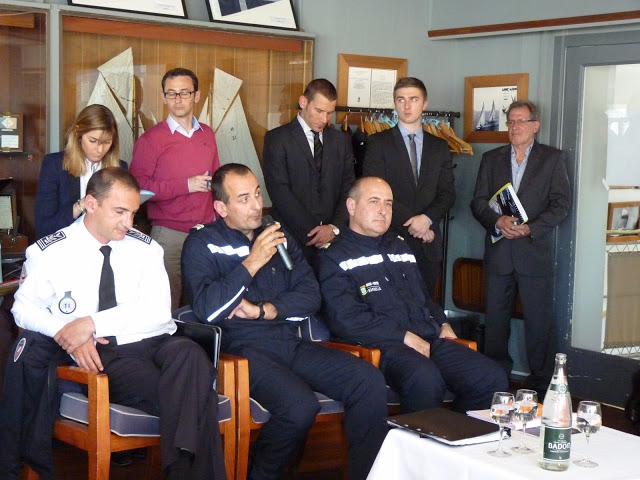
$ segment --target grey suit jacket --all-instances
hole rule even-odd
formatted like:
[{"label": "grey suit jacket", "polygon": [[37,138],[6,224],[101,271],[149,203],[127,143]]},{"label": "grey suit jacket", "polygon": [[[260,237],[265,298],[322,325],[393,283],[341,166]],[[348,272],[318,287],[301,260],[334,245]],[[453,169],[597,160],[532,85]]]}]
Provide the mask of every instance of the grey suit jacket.
[{"label": "grey suit jacket", "polygon": [[350,138],[341,131],[328,127],[323,130],[323,157],[321,173],[318,175],[309,143],[297,118],[289,123],[271,130],[265,135],[263,155],[265,183],[273,204],[273,217],[282,223],[303,247],[308,240],[307,233],[319,224],[333,224],[341,228],[346,226],[348,217],[346,206],[346,199],[349,189],[355,178],[354,171],[354,160]]},{"label": "grey suit jacket", "polygon": [[[398,234],[404,237],[414,251],[422,249],[427,259],[433,262],[441,261],[443,256],[442,239],[439,223],[455,202],[455,191],[452,161],[448,145],[445,141],[425,132],[424,137],[419,176],[417,186],[414,181],[408,152],[400,131],[397,126],[368,137],[362,175],[380,177],[386,180],[391,187],[394,196],[393,213],[391,228]],[[419,214],[425,214],[433,221],[432,229],[436,235],[432,243],[423,243],[411,236],[403,225],[408,219]]]},{"label": "grey suit jacket", "polygon": [[571,202],[571,189],[568,178],[564,153],[556,148],[534,142],[518,192],[518,196],[529,218],[528,223],[531,233],[530,237],[512,240],[503,238],[495,243],[491,241],[490,235],[495,233],[495,225],[500,216],[488,206],[488,200],[507,183],[512,181],[511,174],[511,144],[489,151],[483,155],[477,177],[474,196],[470,206],[474,216],[487,231],[485,242],[485,268],[489,273],[500,274],[508,274],[515,270],[519,274],[538,276],[554,275],[554,239],[555,227],[563,221],[569,210]]}]

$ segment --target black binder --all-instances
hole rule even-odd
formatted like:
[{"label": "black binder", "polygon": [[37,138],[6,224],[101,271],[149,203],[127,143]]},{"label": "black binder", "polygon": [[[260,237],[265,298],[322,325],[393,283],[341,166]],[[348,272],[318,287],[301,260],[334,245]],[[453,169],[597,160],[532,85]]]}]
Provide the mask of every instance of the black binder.
[{"label": "black binder", "polygon": [[499,430],[498,425],[471,417],[467,415],[443,408],[436,408],[388,417],[387,422],[391,425],[417,433],[421,436],[434,439],[450,445],[463,445],[495,441],[499,440]]}]

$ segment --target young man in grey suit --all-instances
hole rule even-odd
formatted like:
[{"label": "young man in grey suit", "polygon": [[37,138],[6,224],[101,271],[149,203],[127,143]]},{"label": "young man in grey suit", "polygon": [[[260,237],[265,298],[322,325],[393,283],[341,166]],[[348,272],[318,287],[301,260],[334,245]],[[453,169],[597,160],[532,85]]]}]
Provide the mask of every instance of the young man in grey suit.
[{"label": "young man in grey suit", "polygon": [[345,205],[348,191],[354,180],[354,161],[350,138],[340,131],[327,126],[336,106],[337,94],[335,87],[327,79],[315,79],[308,84],[303,94],[299,98],[300,112],[290,123],[273,129],[265,135],[263,152],[265,183],[273,203],[273,215],[296,239],[302,247],[305,255],[310,262],[314,263],[316,251],[332,241],[346,223],[348,217]]},{"label": "young man in grey suit", "polygon": [[445,141],[422,131],[422,113],[428,106],[426,87],[421,80],[412,77],[400,78],[394,87],[394,103],[398,116],[398,126],[368,137],[362,175],[382,177],[391,187],[394,196],[391,230],[405,239],[413,252],[425,284],[425,293],[433,297],[443,258],[443,242],[439,223],[455,202],[455,193],[453,169],[449,147]]},{"label": "young man in grey suit", "polygon": [[[516,101],[511,104],[507,112],[507,122],[510,144],[487,152],[482,157],[471,207],[474,216],[486,230],[484,264],[487,286],[485,346],[485,354],[503,364],[509,374],[513,364],[508,352],[511,315],[516,290],[520,293],[525,317],[525,337],[528,362],[531,374],[526,381],[527,386],[540,391],[546,389],[553,371],[555,347],[555,327],[553,317],[555,245],[555,227],[563,221],[570,209],[571,193],[563,151],[538,143],[534,138],[540,127],[538,108],[531,101]],[[517,218],[496,213],[488,206],[488,200],[508,182],[512,183],[528,216],[528,222],[520,225]],[[504,237],[493,244],[490,236],[500,234]]]}]

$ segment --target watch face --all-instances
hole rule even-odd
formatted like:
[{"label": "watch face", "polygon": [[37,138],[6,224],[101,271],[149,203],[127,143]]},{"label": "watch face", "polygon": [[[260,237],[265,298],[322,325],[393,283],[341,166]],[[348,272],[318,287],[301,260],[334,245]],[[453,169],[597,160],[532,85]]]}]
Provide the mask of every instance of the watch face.
[{"label": "watch face", "polygon": [[335,236],[339,235],[340,231],[338,227],[332,226],[332,229]]}]

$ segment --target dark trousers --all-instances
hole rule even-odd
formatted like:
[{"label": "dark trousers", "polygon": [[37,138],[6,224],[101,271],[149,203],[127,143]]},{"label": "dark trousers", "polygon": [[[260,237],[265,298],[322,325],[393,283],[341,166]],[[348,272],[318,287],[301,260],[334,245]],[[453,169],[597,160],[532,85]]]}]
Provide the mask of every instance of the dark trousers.
[{"label": "dark trousers", "polygon": [[389,386],[400,395],[402,412],[411,412],[441,406],[447,389],[456,395],[452,407],[455,411],[462,411],[490,408],[493,392],[506,390],[509,386],[507,377],[500,365],[479,353],[454,342],[439,338],[431,342],[430,357],[425,356],[413,349],[403,344],[383,349],[380,368]]},{"label": "dark trousers", "polygon": [[428,261],[425,257],[421,258],[416,256],[417,263],[425,285],[425,294],[429,296],[429,298],[434,299],[436,285],[442,269],[442,262],[434,262]]},{"label": "dark trousers", "polygon": [[249,475],[250,479],[280,479],[298,448],[302,446],[320,408],[314,390],[342,403],[345,409],[345,428],[349,445],[348,456],[349,480],[365,479],[387,432],[387,428],[384,420],[387,415],[385,381],[378,369],[348,353],[330,349],[314,343],[300,340],[295,334],[295,325],[273,326],[267,338],[247,340],[242,338],[232,339],[226,350],[249,359],[250,395],[271,413],[271,418],[262,428],[254,447],[253,463]]},{"label": "dark trousers", "polygon": [[6,363],[6,373],[2,398],[0,402],[0,480],[16,480],[20,477],[22,460],[25,462],[45,480],[54,479],[52,449],[53,424],[59,409],[59,398],[56,388],[56,369],[58,365],[71,363],[71,358],[57,344],[52,338],[32,331],[24,330],[18,337],[14,343]]},{"label": "dark trousers", "polygon": [[513,363],[508,351],[508,344],[510,333],[511,317],[516,291],[518,291],[523,304],[526,349],[526,353],[531,373],[531,382],[527,382],[531,388],[546,388],[553,372],[556,344],[556,332],[553,317],[553,276],[526,276],[513,273],[505,275],[487,274],[487,310],[485,320],[485,354],[497,361],[510,373]]},{"label": "dark trousers", "polygon": [[208,357],[199,345],[187,338],[164,335],[129,344],[110,346],[99,349],[106,373],[109,377],[110,398],[112,402],[137,408],[160,417],[161,444],[163,469],[168,469],[178,458],[181,451],[191,452],[194,456],[189,478],[200,479],[226,479],[226,475],[217,414],[218,400],[217,393],[213,388],[216,372]]}]

